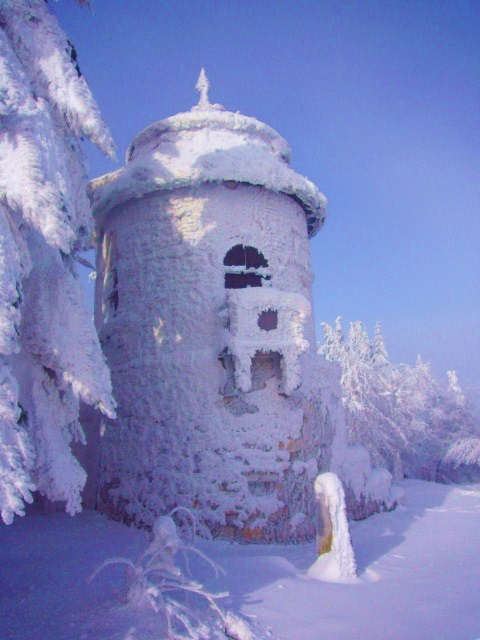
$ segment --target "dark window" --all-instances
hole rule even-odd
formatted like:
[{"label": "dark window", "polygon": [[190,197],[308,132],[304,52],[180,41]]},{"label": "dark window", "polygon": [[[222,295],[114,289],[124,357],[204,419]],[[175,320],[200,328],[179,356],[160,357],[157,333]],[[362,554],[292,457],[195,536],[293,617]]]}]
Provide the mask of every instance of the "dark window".
[{"label": "dark window", "polygon": [[270,495],[275,492],[275,482],[272,480],[260,480],[248,480],[248,488],[251,495],[261,496]]},{"label": "dark window", "polygon": [[270,276],[253,272],[248,270],[268,267],[268,263],[261,252],[252,246],[236,245],[227,252],[223,262],[226,267],[242,267],[246,270],[239,269],[231,270],[227,269],[225,275],[225,288],[234,289],[252,287],[259,287],[263,285],[263,280],[270,280]]},{"label": "dark window", "polygon": [[251,246],[237,245],[228,251],[224,259],[224,266],[245,266],[246,269],[253,268],[268,267],[268,263],[262,254],[255,248]]},{"label": "dark window", "polygon": [[241,266],[246,264],[245,247],[242,245],[237,245],[230,249],[227,253],[225,257],[223,262],[225,266]]},{"label": "dark window", "polygon": [[117,270],[113,269],[111,272],[110,283],[111,289],[106,299],[107,299],[111,307],[116,311],[118,307],[118,303],[119,299],[118,294],[118,281]]},{"label": "dark window", "polygon": [[[234,289],[250,287],[258,287],[262,286],[262,281],[264,278],[260,275],[252,273],[225,273],[225,288]],[[269,279],[268,277],[264,279]]]},{"label": "dark window", "polygon": [[104,242],[103,251],[105,258],[105,271],[103,287],[103,303],[102,308],[105,319],[117,315],[117,311],[119,303],[118,282],[118,277],[116,265],[117,257],[117,249],[115,232],[110,232],[105,234],[103,242]]},{"label": "dark window", "polygon": [[270,331],[276,329],[278,325],[278,316],[277,311],[270,309],[259,314],[258,321],[258,327],[266,331]]},{"label": "dark window", "polygon": [[233,526],[237,524],[237,519],[238,513],[233,511],[231,511],[225,513],[225,521],[227,526]]},{"label": "dark window", "polygon": [[249,268],[253,268],[268,267],[268,264],[263,255],[253,247],[247,246],[245,247],[246,265],[247,269]]}]

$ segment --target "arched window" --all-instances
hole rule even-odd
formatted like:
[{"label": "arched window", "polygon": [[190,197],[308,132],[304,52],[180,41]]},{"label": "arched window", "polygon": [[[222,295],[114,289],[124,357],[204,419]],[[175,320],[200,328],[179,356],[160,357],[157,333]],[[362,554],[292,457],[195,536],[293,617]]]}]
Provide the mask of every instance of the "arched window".
[{"label": "arched window", "polygon": [[252,246],[236,245],[229,250],[226,255],[223,262],[226,268],[225,277],[225,288],[232,289],[251,287],[258,287],[262,286],[264,280],[270,280],[270,276],[265,274],[263,269],[268,267],[268,262],[260,252]]}]

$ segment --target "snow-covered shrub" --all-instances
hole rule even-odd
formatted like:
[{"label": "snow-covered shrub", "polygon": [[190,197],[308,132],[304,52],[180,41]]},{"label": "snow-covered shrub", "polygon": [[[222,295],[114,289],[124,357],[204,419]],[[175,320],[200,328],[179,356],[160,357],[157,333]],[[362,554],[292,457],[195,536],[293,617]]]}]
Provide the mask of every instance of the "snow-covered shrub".
[{"label": "snow-covered shrub", "polygon": [[90,91],[77,65],[75,50],[43,0],[3,0],[0,4],[0,508],[3,520],[9,524],[15,514],[23,515],[23,502],[32,500],[31,492],[36,489],[48,498],[65,502],[67,511],[72,514],[80,509],[80,494],[86,476],[71,452],[70,443],[84,438],[78,419],[79,400],[96,407],[109,417],[115,416],[110,381],[91,318],[84,305],[82,288],[76,275],[75,266],[79,252],[89,247],[93,219],[85,188],[85,168],[79,140],[86,136],[107,155],[114,156],[113,143]]},{"label": "snow-covered shrub", "polygon": [[392,485],[392,474],[386,469],[382,467],[372,467],[370,453],[363,445],[353,445],[347,447],[338,472],[344,484],[348,512],[349,516],[356,520],[363,519],[375,512],[394,509],[401,500],[404,491],[397,485]]},{"label": "snow-covered shrub", "polygon": [[[165,617],[168,640],[220,640],[226,638],[237,640],[253,640],[252,634],[246,623],[231,612],[221,610],[216,601],[229,593],[214,594],[205,589],[203,585],[189,576],[187,552],[200,556],[213,570],[216,576],[225,571],[193,545],[185,544],[182,540],[172,516],[173,511],[167,516],[159,516],[154,522],[151,541],[147,548],[136,562],[128,558],[120,557],[110,558],[101,563],[95,570],[90,579],[94,578],[101,570],[110,565],[121,564],[126,565],[129,584],[127,600],[130,605],[138,609],[149,609]],[[190,600],[192,596],[204,601],[215,617],[207,615],[204,608]],[[177,558],[178,554],[184,554],[186,570],[182,570]]]}]

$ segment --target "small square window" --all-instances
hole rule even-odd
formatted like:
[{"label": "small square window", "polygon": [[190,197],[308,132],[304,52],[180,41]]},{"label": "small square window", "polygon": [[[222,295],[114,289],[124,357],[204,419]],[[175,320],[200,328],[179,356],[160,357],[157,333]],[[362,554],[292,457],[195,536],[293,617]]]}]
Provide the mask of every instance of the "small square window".
[{"label": "small square window", "polygon": [[252,480],[248,482],[248,488],[251,495],[261,496],[270,495],[274,493],[275,489],[275,483],[271,480]]},{"label": "small square window", "polygon": [[271,309],[261,312],[258,317],[258,325],[260,329],[267,331],[275,330],[278,325],[278,315],[276,310]]}]

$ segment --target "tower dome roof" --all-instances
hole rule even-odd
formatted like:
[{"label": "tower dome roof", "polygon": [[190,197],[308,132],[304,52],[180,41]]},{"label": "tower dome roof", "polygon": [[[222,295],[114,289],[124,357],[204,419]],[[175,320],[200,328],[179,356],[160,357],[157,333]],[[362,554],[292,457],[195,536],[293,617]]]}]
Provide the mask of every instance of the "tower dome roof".
[{"label": "tower dome roof", "polygon": [[290,161],[290,148],[286,140],[271,127],[252,117],[246,116],[238,112],[226,111],[223,106],[215,104],[200,108],[196,106],[189,111],[180,113],[162,120],[156,121],[138,134],[127,149],[125,161],[129,162],[156,148],[170,136],[179,134],[183,132],[194,132],[206,128],[212,131],[218,131],[233,132],[247,138],[252,142],[269,147],[270,152],[286,162]]},{"label": "tower dome roof", "polygon": [[290,148],[286,140],[271,127],[252,117],[225,110],[223,106],[210,103],[208,97],[209,84],[203,68],[196,87],[200,95],[199,103],[190,110],[153,123],[135,137],[126,152],[126,165],[119,170],[98,178],[90,183],[90,192],[95,215],[99,219],[109,210],[127,200],[140,197],[150,192],[197,185],[202,183],[231,181],[257,185],[294,197],[305,210],[309,237],[313,236],[323,224],[325,217],[326,198],[310,180],[298,174],[289,166]]}]

